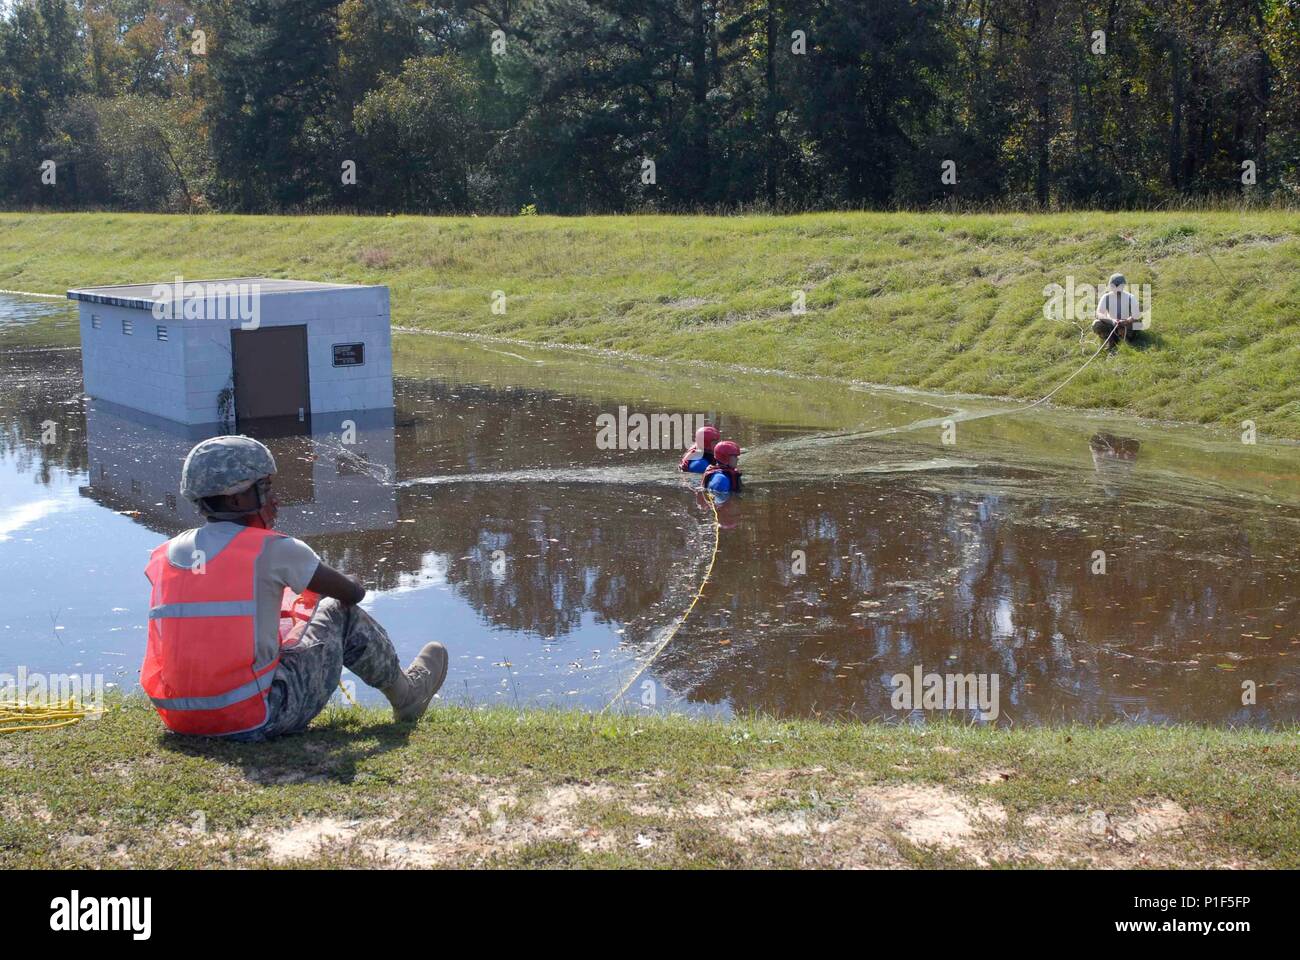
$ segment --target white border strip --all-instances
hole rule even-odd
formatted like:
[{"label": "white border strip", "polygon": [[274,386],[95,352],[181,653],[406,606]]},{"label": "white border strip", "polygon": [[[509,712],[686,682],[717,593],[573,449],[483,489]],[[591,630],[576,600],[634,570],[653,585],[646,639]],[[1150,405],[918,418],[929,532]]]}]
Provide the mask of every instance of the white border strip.
[{"label": "white border strip", "polygon": [[0,294],[16,295],[40,298],[55,299],[66,299],[66,294],[50,294],[27,291],[3,289],[0,289]]}]

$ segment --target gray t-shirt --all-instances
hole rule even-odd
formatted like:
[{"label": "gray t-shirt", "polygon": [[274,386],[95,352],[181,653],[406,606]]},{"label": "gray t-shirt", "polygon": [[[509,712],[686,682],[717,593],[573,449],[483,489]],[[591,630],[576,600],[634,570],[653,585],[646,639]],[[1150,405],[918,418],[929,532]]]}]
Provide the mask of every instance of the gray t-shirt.
[{"label": "gray t-shirt", "polygon": [[[298,593],[306,589],[320,563],[320,558],[310,546],[300,540],[281,534],[266,540],[256,564],[256,621],[258,662],[269,662],[279,650],[279,617],[285,586]],[[193,568],[196,550],[202,550],[207,562],[211,562],[245,527],[231,522],[210,522],[199,528],[186,531],[169,541],[168,558],[173,565]]]}]

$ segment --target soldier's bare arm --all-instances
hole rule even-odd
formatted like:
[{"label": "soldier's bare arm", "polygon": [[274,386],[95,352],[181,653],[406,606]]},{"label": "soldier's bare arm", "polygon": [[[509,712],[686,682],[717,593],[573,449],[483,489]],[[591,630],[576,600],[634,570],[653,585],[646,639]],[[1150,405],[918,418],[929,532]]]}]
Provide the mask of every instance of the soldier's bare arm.
[{"label": "soldier's bare arm", "polygon": [[361,602],[366,594],[366,588],[358,581],[321,561],[307,588],[321,595],[336,599],[345,604],[356,604]]}]

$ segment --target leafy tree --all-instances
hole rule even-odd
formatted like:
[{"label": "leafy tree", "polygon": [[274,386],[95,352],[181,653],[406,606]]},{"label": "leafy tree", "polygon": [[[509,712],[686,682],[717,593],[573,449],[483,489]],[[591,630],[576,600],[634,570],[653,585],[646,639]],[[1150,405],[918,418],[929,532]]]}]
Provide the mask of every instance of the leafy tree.
[{"label": "leafy tree", "polygon": [[204,23],[210,23],[208,113],[215,166],[214,193],[220,206],[243,211],[302,207],[313,202],[347,202],[340,173],[346,158],[340,155],[340,135],[334,115],[338,51],[336,18],[337,4],[331,0],[207,0],[200,9]]},{"label": "leafy tree", "polygon": [[56,174],[54,185],[42,185],[40,165],[51,158],[46,149],[53,136],[52,118],[55,111],[85,87],[82,47],[75,8],[66,0],[17,0],[0,23],[0,177],[13,201],[25,204],[59,203],[75,193],[75,179],[71,170],[61,177]]},{"label": "leafy tree", "polygon": [[57,115],[58,135],[53,150],[62,168],[65,164],[76,171],[77,202],[102,204],[124,209],[193,212],[208,207],[205,193],[211,177],[210,159],[199,127],[200,107],[193,101],[179,97],[167,98],[126,94],[111,98],[85,96],[72,99]]},{"label": "leafy tree", "polygon": [[369,92],[355,110],[355,127],[365,158],[367,193],[374,205],[411,210],[464,210],[469,208],[471,165],[478,159],[479,151],[475,106],[479,98],[476,81],[457,58],[450,56],[413,58],[404,64],[398,77],[382,78],[379,86]]},{"label": "leafy tree", "polygon": [[[836,207],[986,203],[1031,207],[1152,205],[1200,195],[1296,199],[1300,182],[1300,0],[16,0],[0,10],[0,202],[149,209],[311,209],[515,211],[531,204],[545,212]],[[59,161],[57,185],[40,186],[40,163]],[[345,160],[357,162],[357,183],[341,182]],[[205,56],[189,48],[200,28],[208,38]],[[1244,161],[1253,162],[1258,183],[1242,184]],[[957,182],[940,179],[949,160]]]}]

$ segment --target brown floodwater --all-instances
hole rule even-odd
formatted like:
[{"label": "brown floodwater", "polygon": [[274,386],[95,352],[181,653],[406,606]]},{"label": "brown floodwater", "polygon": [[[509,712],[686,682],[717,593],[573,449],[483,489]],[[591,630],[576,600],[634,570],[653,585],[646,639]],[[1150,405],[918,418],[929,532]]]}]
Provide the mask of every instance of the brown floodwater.
[{"label": "brown floodwater", "polygon": [[[261,431],[280,463],[281,527],[372,587],[365,606],[388,628],[404,657],[437,638],[453,653],[443,700],[476,704],[571,705],[598,711],[631,683],[614,708],[920,720],[946,715],[975,720],[990,710],[897,704],[895,675],[938,674],[995,678],[997,723],[1121,720],[1276,726],[1300,719],[1300,641],[1295,564],[1300,518],[1300,449],[1117,417],[1013,407],[986,401],[432,336],[396,336],[396,411],[355,417],[355,443],[340,414],[297,431]],[[153,545],[198,521],[176,492],[181,460],[196,436],[84,397],[65,305],[24,303],[0,299],[0,576],[5,583],[0,671],[102,673],[126,690],[136,687],[148,599],[142,568]],[[717,562],[690,619],[658,649],[699,588],[715,539],[712,511],[671,450],[602,450],[598,417],[627,413],[705,415],[744,446],[745,491],[718,505]],[[1097,374],[1122,377],[1121,359]]]}]

